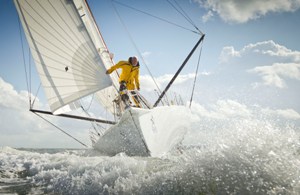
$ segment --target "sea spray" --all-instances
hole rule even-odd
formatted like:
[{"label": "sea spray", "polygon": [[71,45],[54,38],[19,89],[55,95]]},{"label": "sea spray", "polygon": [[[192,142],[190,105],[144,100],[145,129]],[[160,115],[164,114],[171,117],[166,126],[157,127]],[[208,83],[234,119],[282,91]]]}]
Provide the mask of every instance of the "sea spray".
[{"label": "sea spray", "polygon": [[280,119],[280,120],[252,111],[252,113],[233,117],[222,117],[215,115],[202,115],[197,113],[191,121],[191,126],[182,144],[161,158],[155,158],[129,157],[122,153],[112,157],[98,155],[96,151],[91,150],[59,150],[55,152],[44,150],[27,151],[6,147],[0,148],[0,169],[1,179],[0,192],[9,193],[42,194],[147,194],[298,194],[300,187],[300,149],[299,128],[296,121]]}]

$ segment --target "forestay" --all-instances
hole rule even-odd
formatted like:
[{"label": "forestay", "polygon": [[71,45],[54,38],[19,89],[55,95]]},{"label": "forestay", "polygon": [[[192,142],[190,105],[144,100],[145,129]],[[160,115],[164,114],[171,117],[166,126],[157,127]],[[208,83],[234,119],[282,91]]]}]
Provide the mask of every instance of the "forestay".
[{"label": "forestay", "polygon": [[109,76],[105,74],[106,69],[105,66],[110,66],[111,62],[107,65],[104,64],[111,60],[107,60],[108,54],[99,55],[91,37],[73,1],[68,0],[62,1],[49,1],[27,0],[14,0],[21,21],[26,35],[27,40],[37,68],[51,111],[54,112],[60,108],[83,97],[108,87],[112,85],[112,80]]}]

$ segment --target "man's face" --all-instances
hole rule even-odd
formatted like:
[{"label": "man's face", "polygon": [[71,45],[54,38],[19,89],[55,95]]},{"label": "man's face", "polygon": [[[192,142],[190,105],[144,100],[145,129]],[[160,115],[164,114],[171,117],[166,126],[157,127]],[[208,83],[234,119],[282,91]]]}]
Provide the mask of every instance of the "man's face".
[{"label": "man's face", "polygon": [[137,65],[138,61],[139,60],[135,57],[132,57],[132,65],[135,66]]}]

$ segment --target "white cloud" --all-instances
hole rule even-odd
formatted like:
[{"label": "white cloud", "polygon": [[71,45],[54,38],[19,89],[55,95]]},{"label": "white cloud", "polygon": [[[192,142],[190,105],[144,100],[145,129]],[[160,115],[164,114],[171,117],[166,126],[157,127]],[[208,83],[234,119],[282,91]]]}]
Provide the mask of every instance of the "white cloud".
[{"label": "white cloud", "polygon": [[279,117],[284,119],[299,120],[300,118],[300,114],[294,110],[292,109],[276,109],[264,108],[260,106],[248,106],[239,102],[235,100],[218,100],[217,102],[212,104],[206,105],[206,107],[197,103],[193,103],[192,106],[192,111],[202,118],[203,117],[214,119],[226,119],[241,118],[239,119],[248,118],[257,118],[258,116],[257,112],[258,114],[263,116],[267,116],[271,118],[277,118]]},{"label": "white cloud", "polygon": [[240,57],[241,56],[240,52],[236,51],[235,51],[234,47],[230,46],[226,46],[228,47],[224,47],[221,52],[219,59],[220,64],[221,63],[225,63],[229,61],[231,59],[236,57]]},{"label": "white cloud", "polygon": [[147,51],[146,51],[142,53],[142,56],[145,57],[149,57],[151,54],[151,52]]},{"label": "white cloud", "polygon": [[287,60],[295,62],[300,62],[300,51],[293,51],[289,49],[284,46],[277,44],[273,41],[271,40],[267,40],[269,41],[258,42],[253,44],[249,44],[245,46],[245,47],[238,51],[232,46],[227,46],[222,49],[221,53],[220,58],[219,57],[221,63],[225,63],[231,60],[232,59],[239,57],[244,57],[244,56],[253,54],[271,57],[277,57],[281,59]]},{"label": "white cloud", "polygon": [[192,110],[197,113],[201,116],[210,118],[221,119],[225,119],[229,117],[243,117],[241,118],[249,117],[253,114],[251,112],[247,107],[247,106],[236,101],[232,100],[219,100],[215,103],[217,104],[212,104],[207,108],[196,103],[192,104]]},{"label": "white cloud", "polygon": [[214,15],[212,11],[210,10],[209,10],[206,15],[202,16],[202,21],[205,23],[212,19]]},{"label": "white cloud", "polygon": [[238,0],[206,0],[208,1],[200,0],[193,0],[199,3],[200,5],[213,12],[218,14],[225,22],[234,23],[244,23],[248,21],[260,18],[264,16],[269,13],[286,12],[292,12],[300,8],[300,0],[269,0],[265,1],[257,0],[242,1]]},{"label": "white cloud", "polygon": [[8,83],[6,83],[1,77],[0,80],[0,92],[1,90],[0,97],[0,106],[3,107],[7,108],[12,107],[12,108],[20,110],[24,105],[28,105],[28,97],[26,93],[24,92],[20,92],[20,94],[19,94],[14,90],[12,85]]},{"label": "white cloud", "polygon": [[[6,82],[0,77],[0,146],[23,147],[79,147],[80,145],[70,138],[68,138],[52,126],[41,119],[29,111],[29,103],[27,91],[22,91],[20,92],[16,91],[12,85]],[[88,143],[88,132],[83,125],[73,121],[72,123],[61,118],[45,117],[49,120],[56,124],[59,124],[64,130],[77,129],[70,134],[72,134]],[[44,106],[36,98],[35,103],[36,108],[43,109]]]},{"label": "white cloud", "polygon": [[284,79],[288,78],[289,79],[293,79],[300,80],[300,64],[294,63],[275,63],[274,65],[268,66],[255,67],[254,69],[249,70],[249,72],[252,72],[257,73],[262,76],[263,82],[264,85],[275,86],[279,88],[283,88],[286,87],[286,83],[285,83]]},{"label": "white cloud", "polygon": [[263,82],[261,83],[255,82],[251,85],[255,88],[262,85],[273,86],[280,88],[284,88],[287,87],[286,79],[300,80],[300,52],[291,50],[282,45],[276,44],[274,41],[270,40],[268,41],[258,42],[253,44],[249,44],[244,47],[240,50],[235,50],[235,48],[231,46],[224,47],[220,55],[219,59],[219,63],[224,64],[229,64],[236,71],[238,69],[242,69],[246,72],[250,73],[254,73],[261,77]]},{"label": "white cloud", "polygon": [[[1,135],[6,133],[11,134],[22,134],[26,133],[30,129],[34,131],[39,128],[44,128],[47,127],[42,124],[44,123],[39,123],[33,120],[33,115],[29,111],[29,102],[27,93],[23,91],[19,92],[15,91],[12,85],[5,82],[1,77],[0,80],[0,112],[1,120],[0,118]],[[36,103],[39,106],[39,102],[37,98]]]},{"label": "white cloud", "polygon": [[[152,78],[148,75],[141,75],[140,78],[140,82],[142,86],[143,90],[150,91],[152,91],[157,88]],[[189,74],[184,74],[178,75],[178,76],[174,82],[174,86],[186,83],[186,82],[191,81],[195,79],[195,73],[191,73]],[[163,87],[164,87],[170,82],[174,75],[168,74],[167,74],[154,78],[156,83],[160,89]],[[202,72],[197,75],[209,76],[212,73],[208,72]]]},{"label": "white cloud", "polygon": [[283,109],[274,110],[267,108],[261,110],[266,114],[276,116],[280,116],[287,119],[300,119],[300,114],[294,110],[292,109],[287,109],[281,110]]},{"label": "white cloud", "polygon": [[273,57],[277,57],[286,58],[292,61],[300,61],[300,52],[298,51],[293,51],[289,49],[284,46],[277,44],[274,41],[270,40],[268,41],[258,42],[254,44],[250,44],[244,47],[240,52],[243,53],[248,53],[252,52],[254,53],[258,53],[269,56]]},{"label": "white cloud", "polygon": [[143,59],[140,59],[140,62],[147,64],[145,65],[149,64],[149,60],[148,60],[152,53],[148,51],[146,51],[141,54]]}]

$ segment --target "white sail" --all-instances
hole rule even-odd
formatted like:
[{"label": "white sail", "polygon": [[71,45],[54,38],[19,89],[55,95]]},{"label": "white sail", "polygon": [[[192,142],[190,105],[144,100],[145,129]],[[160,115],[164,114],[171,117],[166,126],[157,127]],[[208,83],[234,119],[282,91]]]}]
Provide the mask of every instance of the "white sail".
[{"label": "white sail", "polygon": [[[104,63],[104,66],[108,69],[112,66],[114,65],[111,54],[109,52],[96,23],[95,22],[94,18],[85,0],[74,0],[74,2],[77,8],[79,13],[82,17],[82,19],[87,29],[100,56]],[[101,90],[96,93],[96,97],[106,110],[110,111],[111,113],[115,113],[115,108],[114,101],[117,97],[119,95],[117,90],[119,85],[117,72],[113,72],[110,76],[113,82],[113,86],[111,86],[107,88]]]},{"label": "white sail", "polygon": [[14,0],[17,10],[25,32],[27,40],[37,68],[50,108],[52,112],[80,98],[100,90],[108,87],[112,85],[112,81],[110,77],[105,74],[106,69],[104,64],[108,63],[100,57],[91,37],[86,28],[80,15],[73,1],[69,0],[56,0],[52,1],[42,0]]}]

